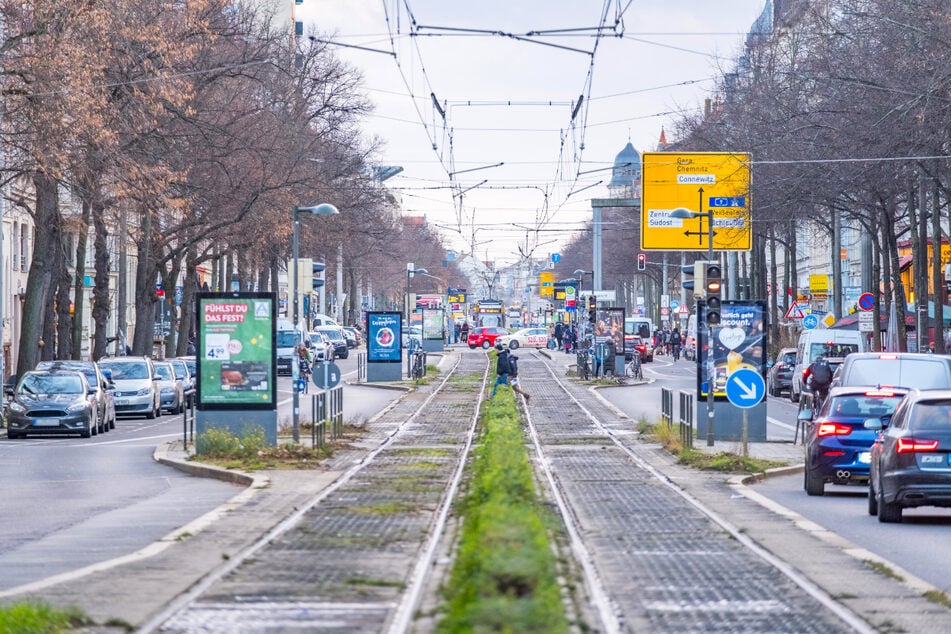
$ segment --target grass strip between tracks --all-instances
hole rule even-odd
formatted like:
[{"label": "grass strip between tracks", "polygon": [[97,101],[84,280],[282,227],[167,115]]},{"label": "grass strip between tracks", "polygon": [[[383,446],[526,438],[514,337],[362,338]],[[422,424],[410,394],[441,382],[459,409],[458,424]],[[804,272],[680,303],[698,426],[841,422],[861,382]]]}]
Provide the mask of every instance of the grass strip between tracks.
[{"label": "grass strip between tracks", "polygon": [[68,632],[77,627],[90,624],[90,621],[76,608],[63,609],[54,608],[42,603],[28,602],[18,602],[0,608],[0,634],[56,634]]},{"label": "grass strip between tracks", "polygon": [[459,509],[464,518],[461,539],[448,584],[443,590],[446,601],[443,618],[438,625],[438,632],[468,632],[477,631],[558,633],[569,631],[562,600],[555,555],[549,542],[545,510],[535,488],[519,412],[511,388],[501,386],[494,400],[485,402],[481,416],[481,433],[469,474],[468,491]]}]

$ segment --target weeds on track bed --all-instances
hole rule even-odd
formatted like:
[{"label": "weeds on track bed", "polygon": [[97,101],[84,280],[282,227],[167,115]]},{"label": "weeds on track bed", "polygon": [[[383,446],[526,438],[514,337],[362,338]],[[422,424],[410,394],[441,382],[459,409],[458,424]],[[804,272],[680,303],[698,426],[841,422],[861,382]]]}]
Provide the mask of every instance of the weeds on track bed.
[{"label": "weeds on track bed", "polygon": [[702,470],[718,471],[728,473],[760,473],[773,468],[787,466],[788,463],[742,456],[728,452],[709,453],[695,449],[683,447],[676,425],[669,427],[664,423],[650,424],[643,420],[638,422],[638,429],[644,438],[659,443],[668,451],[678,457],[678,463]]},{"label": "weeds on track bed", "polygon": [[442,590],[447,602],[443,606],[444,616],[437,626],[437,632],[466,632],[478,631],[559,633],[569,631],[557,579],[557,567],[546,529],[546,512],[536,493],[519,415],[512,390],[501,386],[495,399],[485,403],[481,416],[482,434],[474,455],[467,494],[461,504],[460,512],[464,518],[461,540],[448,585]]},{"label": "weeds on track bed", "polygon": [[74,628],[91,624],[90,620],[77,609],[70,609],[64,610],[53,608],[42,603],[20,602],[8,606],[0,607],[0,634],[57,634],[69,632]]}]

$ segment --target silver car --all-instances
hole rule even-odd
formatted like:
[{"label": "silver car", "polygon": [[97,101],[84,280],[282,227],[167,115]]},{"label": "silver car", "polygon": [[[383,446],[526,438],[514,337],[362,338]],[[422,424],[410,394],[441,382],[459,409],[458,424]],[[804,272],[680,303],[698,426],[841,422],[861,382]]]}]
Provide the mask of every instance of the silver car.
[{"label": "silver car", "polygon": [[113,383],[116,387],[115,400],[116,415],[143,415],[151,419],[161,416],[161,403],[157,377],[154,370],[152,360],[147,357],[115,357],[98,361],[100,368],[110,370]]},{"label": "silver car", "polygon": [[158,361],[153,363],[154,370],[159,379],[158,384],[160,394],[161,408],[174,415],[181,413],[184,407],[184,386],[182,381],[176,377],[174,368],[170,362],[166,361]]}]

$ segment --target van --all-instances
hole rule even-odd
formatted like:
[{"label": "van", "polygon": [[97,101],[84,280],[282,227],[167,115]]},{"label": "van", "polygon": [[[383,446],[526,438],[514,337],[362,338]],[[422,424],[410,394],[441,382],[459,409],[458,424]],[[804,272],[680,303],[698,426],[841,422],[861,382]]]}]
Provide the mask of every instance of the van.
[{"label": "van", "polygon": [[293,364],[298,355],[297,351],[300,345],[305,343],[305,333],[299,324],[295,331],[294,323],[286,319],[278,319],[276,334],[276,346],[277,368],[278,374],[293,374]]},{"label": "van", "polygon": [[639,337],[647,341],[649,351],[647,360],[653,360],[653,352],[652,348],[654,328],[652,320],[646,317],[627,317],[624,322],[625,350],[625,357],[628,361],[632,359],[635,342],[635,338]]},{"label": "van", "polygon": [[328,315],[324,314],[316,314],[311,320],[311,324],[312,330],[320,326],[329,326],[342,327],[335,319]]},{"label": "van", "polygon": [[873,387],[882,386],[927,389],[951,389],[951,356],[922,353],[894,352],[867,352],[865,353],[849,355],[833,379],[833,386],[866,386]]},{"label": "van", "polygon": [[797,345],[797,357],[790,390],[790,400],[797,403],[802,393],[809,391],[808,386],[804,385],[803,378],[806,369],[821,355],[829,359],[841,359],[852,353],[865,352],[865,337],[863,333],[856,330],[822,329],[815,329],[802,332]]}]

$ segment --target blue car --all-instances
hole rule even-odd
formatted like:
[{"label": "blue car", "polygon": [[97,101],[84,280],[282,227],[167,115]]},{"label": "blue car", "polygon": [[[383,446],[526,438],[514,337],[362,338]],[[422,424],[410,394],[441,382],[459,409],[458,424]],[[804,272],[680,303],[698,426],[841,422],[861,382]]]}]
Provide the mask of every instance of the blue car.
[{"label": "blue car", "polygon": [[886,426],[897,405],[907,393],[907,389],[900,388],[848,387],[832,388],[820,409],[815,415],[807,409],[799,413],[800,421],[805,423],[805,452],[804,489],[809,496],[822,496],[827,483],[864,485],[868,483],[871,458],[871,448],[879,432],[865,428],[865,421],[871,418],[879,419]]}]

